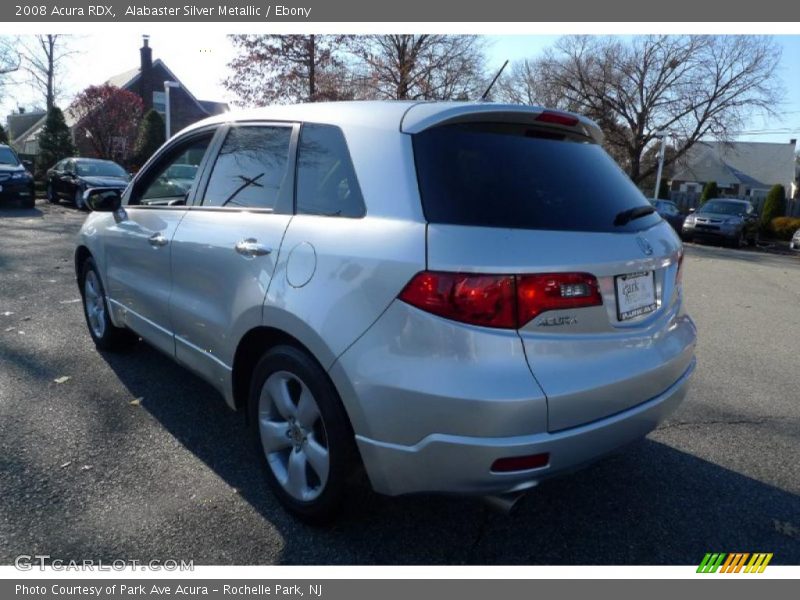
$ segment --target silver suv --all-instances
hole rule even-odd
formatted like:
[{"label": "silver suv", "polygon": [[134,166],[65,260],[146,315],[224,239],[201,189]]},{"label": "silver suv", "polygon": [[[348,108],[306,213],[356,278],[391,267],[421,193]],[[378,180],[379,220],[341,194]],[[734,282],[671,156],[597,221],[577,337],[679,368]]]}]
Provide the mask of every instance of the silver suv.
[{"label": "silver suv", "polygon": [[[439,491],[511,499],[552,475],[574,469],[647,434],[681,402],[694,367],[695,326],[684,310],[681,280],[682,246],[679,238],[599,145],[602,135],[594,123],[582,117],[531,107],[469,103],[363,102],[272,107],[203,121],[177,134],[151,158],[124,193],[96,188],[85,195],[94,210],[82,228],[74,260],[91,335],[99,349],[112,350],[138,336],[212,383],[231,407],[247,414],[272,489],[287,509],[311,521],[332,517],[354,471],[362,466],[374,490],[386,495]],[[179,180],[171,176],[176,164],[193,175]]]}]

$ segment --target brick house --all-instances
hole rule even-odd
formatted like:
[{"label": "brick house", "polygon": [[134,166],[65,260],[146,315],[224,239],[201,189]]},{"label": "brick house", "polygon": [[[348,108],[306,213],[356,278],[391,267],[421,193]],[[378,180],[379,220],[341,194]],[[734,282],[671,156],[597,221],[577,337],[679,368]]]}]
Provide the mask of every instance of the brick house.
[{"label": "brick house", "polygon": [[[149,44],[149,36],[143,36],[143,44],[140,50],[140,62],[139,66],[111,77],[105,83],[127,90],[136,94],[143,100],[145,113],[151,109],[156,109],[164,118],[166,111],[166,96],[164,82],[176,82],[179,86],[170,88],[170,105],[171,131],[174,133],[195,122],[228,110],[228,104],[221,102],[198,100],[161,59],[153,60],[152,49]],[[30,155],[38,153],[37,137],[44,124],[46,114],[40,113],[40,118],[23,131],[17,131],[18,135],[10,136],[12,145],[20,152]],[[80,156],[93,156],[94,150],[77,125],[75,115],[67,108],[64,112],[66,123],[71,128],[75,145]],[[115,159],[121,162],[127,161],[133,150],[131,140],[120,139]]]}]

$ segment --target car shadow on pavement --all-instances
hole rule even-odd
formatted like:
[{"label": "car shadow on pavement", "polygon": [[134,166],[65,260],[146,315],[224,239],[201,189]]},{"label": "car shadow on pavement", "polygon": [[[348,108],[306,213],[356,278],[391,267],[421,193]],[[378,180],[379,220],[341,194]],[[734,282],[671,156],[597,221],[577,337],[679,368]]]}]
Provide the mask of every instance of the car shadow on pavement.
[{"label": "car shadow on pavement", "polygon": [[[340,518],[330,526],[312,528],[286,515],[266,487],[242,417],[226,408],[220,396],[205,383],[169,361],[143,342],[129,355],[103,355],[106,361],[134,397],[142,397],[142,406],[185,447],[252,506],[285,541],[278,560],[286,564],[697,564],[708,551],[774,552],[774,564],[800,564],[800,497],[648,438],[577,473],[547,481],[523,499],[513,515],[498,514],[476,499],[427,495],[393,498],[379,496],[362,487],[353,492]],[[241,540],[233,534],[227,539],[216,537],[210,563],[257,564],[264,561],[255,547],[248,556],[241,556]]]},{"label": "car shadow on pavement", "polygon": [[0,219],[11,218],[32,218],[37,217],[39,218],[44,216],[43,212],[36,207],[28,209],[24,208],[4,208],[0,208]]}]

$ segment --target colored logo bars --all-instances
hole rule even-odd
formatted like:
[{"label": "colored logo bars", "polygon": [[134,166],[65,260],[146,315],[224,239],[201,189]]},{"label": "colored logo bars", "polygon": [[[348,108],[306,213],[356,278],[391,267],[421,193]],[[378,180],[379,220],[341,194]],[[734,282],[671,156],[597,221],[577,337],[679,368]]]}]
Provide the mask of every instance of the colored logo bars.
[{"label": "colored logo bars", "polygon": [[732,553],[728,554],[724,553],[706,553],[696,572],[699,573],[716,573],[719,568],[719,573],[763,573],[773,556],[773,553]]}]

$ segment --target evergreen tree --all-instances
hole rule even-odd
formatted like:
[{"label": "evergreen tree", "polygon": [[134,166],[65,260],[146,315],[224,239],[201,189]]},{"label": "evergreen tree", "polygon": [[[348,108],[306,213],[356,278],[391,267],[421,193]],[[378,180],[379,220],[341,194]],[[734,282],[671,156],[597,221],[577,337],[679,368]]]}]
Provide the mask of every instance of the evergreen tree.
[{"label": "evergreen tree", "polygon": [[0,144],[8,144],[9,142],[8,136],[5,130],[1,124],[0,125]]},{"label": "evergreen tree", "polygon": [[155,152],[165,141],[165,124],[163,119],[160,114],[156,110],[152,109],[145,114],[145,115],[140,125],[133,159],[137,167],[142,166]]},{"label": "evergreen tree", "polygon": [[39,151],[36,161],[36,172],[37,178],[41,178],[45,172],[57,162],[62,159],[70,156],[74,156],[76,152],[72,140],[70,131],[66,124],[62,110],[54,106],[48,113],[43,128],[38,137]]},{"label": "evergreen tree", "polygon": [[773,186],[766,197],[761,215],[760,223],[762,231],[768,233],[772,233],[772,222],[775,218],[784,216],[786,208],[785,203],[786,195],[784,186],[778,184]]},{"label": "evergreen tree", "polygon": [[718,187],[715,181],[707,182],[704,187],[699,201],[699,205],[702,206],[707,201],[718,197]]}]

